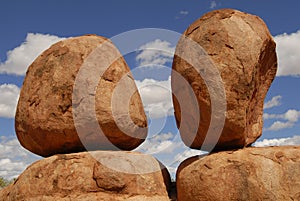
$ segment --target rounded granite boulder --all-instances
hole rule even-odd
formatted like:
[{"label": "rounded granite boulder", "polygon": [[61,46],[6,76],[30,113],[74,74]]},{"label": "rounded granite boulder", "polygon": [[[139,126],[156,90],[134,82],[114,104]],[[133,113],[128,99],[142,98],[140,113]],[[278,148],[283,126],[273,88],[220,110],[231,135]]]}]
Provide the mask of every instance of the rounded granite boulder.
[{"label": "rounded granite boulder", "polygon": [[[214,150],[224,150],[248,146],[254,142],[261,136],[263,123],[263,110],[264,100],[268,90],[276,74],[277,66],[276,45],[266,25],[259,17],[231,9],[214,10],[206,14],[191,24],[186,30],[177,45],[172,67],[174,71],[181,75],[190,85],[196,97],[195,104],[191,104],[187,107],[189,97],[185,95],[173,98],[175,115],[182,139],[186,145],[192,148],[211,151],[212,146]],[[172,89],[175,94],[184,90],[177,81],[175,72],[172,77]],[[183,99],[185,104],[181,106],[176,99]],[[197,126],[196,130],[191,124]]]},{"label": "rounded granite boulder", "polygon": [[21,91],[16,113],[15,126],[17,136],[21,144],[30,151],[41,156],[49,156],[61,153],[70,153],[88,150],[132,150],[141,144],[147,136],[147,121],[140,96],[138,92],[131,73],[125,61],[117,49],[108,39],[95,35],[87,35],[63,40],[53,45],[39,56],[28,69]]}]

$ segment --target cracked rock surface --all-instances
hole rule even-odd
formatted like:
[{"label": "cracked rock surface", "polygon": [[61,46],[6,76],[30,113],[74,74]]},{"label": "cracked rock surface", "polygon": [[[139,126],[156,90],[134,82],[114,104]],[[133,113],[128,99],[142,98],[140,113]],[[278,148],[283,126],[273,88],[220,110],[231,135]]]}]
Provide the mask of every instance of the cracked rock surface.
[{"label": "cracked rock surface", "polygon": [[227,151],[211,154],[202,158],[196,157],[189,158],[180,165],[177,172],[177,185],[178,201],[193,201],[204,200],[208,201],[227,200],[300,200],[300,147],[284,146],[286,147],[270,147],[258,148],[252,147],[234,151]]},{"label": "cracked rock surface", "polygon": [[36,162],[29,166],[18,178],[13,184],[0,191],[0,201],[14,201],[18,200],[35,201],[67,201],[71,200],[86,201],[96,200],[113,201],[169,201],[168,192],[170,185],[170,176],[166,168],[161,165],[161,163],[151,156],[139,153],[116,151],[95,151],[90,153],[86,152],[70,154],[66,154],[56,155]]},{"label": "cracked rock surface", "polygon": [[[17,109],[15,121],[16,133],[21,144],[30,151],[41,156],[49,156],[60,153],[72,153],[87,150],[112,150],[116,149],[127,150],[132,150],[143,142],[147,134],[147,122],[141,99],[127,64],[119,52],[108,39],[95,35],[86,35],[63,40],[53,45],[39,56],[29,67],[22,87]],[[128,97],[133,90],[133,95],[129,100]],[[74,89],[75,79],[78,87]],[[112,101],[115,105],[112,112]],[[99,133],[99,124],[102,131]],[[77,117],[76,123],[73,116]]]},{"label": "cracked rock surface", "polygon": [[[230,9],[223,9],[210,12],[206,14],[194,22],[187,28],[177,46],[173,63],[173,69],[187,80],[194,92],[198,103],[199,109],[195,108],[194,104],[190,104],[188,109],[182,109],[177,100],[173,98],[175,115],[181,136],[186,145],[192,148],[200,149],[204,141],[210,126],[212,126],[212,135],[217,135],[214,131],[222,123],[218,122],[211,122],[211,119],[220,119],[220,117],[225,115],[225,123],[220,136],[213,137],[206,142],[208,146],[214,146],[217,140],[215,150],[225,150],[247,146],[253,143],[262,134],[263,118],[263,105],[266,94],[276,74],[277,66],[277,58],[275,50],[276,45],[265,23],[258,17],[253,15]],[[195,48],[188,44],[184,38],[185,37],[192,40],[202,48],[206,52],[196,55]],[[173,92],[185,90],[177,82],[175,74],[172,75],[172,88]],[[225,104],[221,105],[222,97],[220,94],[221,87],[217,88],[218,85],[223,85],[226,97],[224,98]],[[184,104],[188,104],[189,94],[181,96],[175,98],[184,98]],[[205,60],[212,61],[215,67],[214,69],[210,66],[205,64]],[[212,109],[212,96],[218,102]],[[221,84],[216,81],[216,74],[221,77]],[[207,84],[216,90],[209,93]],[[195,124],[199,125],[198,129],[195,134],[193,129]],[[223,107],[227,107],[224,113],[218,113]],[[200,123],[196,123],[197,115],[200,116]],[[188,118],[185,124],[181,122]]]}]

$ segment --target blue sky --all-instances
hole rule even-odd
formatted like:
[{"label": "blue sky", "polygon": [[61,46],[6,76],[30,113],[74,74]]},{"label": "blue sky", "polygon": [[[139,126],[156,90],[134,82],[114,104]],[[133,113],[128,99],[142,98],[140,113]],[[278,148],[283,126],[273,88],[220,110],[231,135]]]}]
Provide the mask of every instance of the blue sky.
[{"label": "blue sky", "polygon": [[[65,38],[91,33],[111,38],[135,29],[154,28],[171,31],[181,34],[194,21],[210,10],[225,8],[232,8],[258,15],[265,21],[276,41],[279,61],[279,68],[277,76],[267,95],[265,113],[265,124],[263,134],[256,146],[300,144],[300,106],[299,102],[300,96],[296,88],[300,85],[300,37],[300,2],[290,0],[282,1],[266,0],[262,1],[254,0],[186,0],[141,1],[136,0],[84,1],[72,1],[68,0],[56,1],[40,1],[36,0],[18,1],[11,1],[1,1],[0,6],[1,29],[0,34],[0,176],[11,178],[15,177],[31,163],[39,158],[21,148],[15,137],[14,126],[14,112],[19,92],[27,68],[37,55],[54,43]],[[142,96],[146,111],[151,117],[148,141],[138,149],[142,152],[151,153],[160,159],[174,173],[179,162],[185,158],[199,152],[185,148],[181,143],[175,126],[172,105],[170,98],[170,84],[168,80],[172,58],[172,53],[176,44],[176,33],[174,37],[162,36],[149,37],[141,43],[141,47],[162,49],[166,51],[148,51],[144,50],[132,52],[124,56],[133,71]],[[119,48],[125,45],[113,40]],[[139,67],[144,64],[147,67]],[[147,68],[150,64],[152,68]]]}]

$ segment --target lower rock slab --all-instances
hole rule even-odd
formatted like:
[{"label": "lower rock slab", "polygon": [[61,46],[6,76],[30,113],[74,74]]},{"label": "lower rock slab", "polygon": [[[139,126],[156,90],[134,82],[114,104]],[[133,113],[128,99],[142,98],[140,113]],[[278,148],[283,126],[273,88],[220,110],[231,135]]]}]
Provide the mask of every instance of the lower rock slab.
[{"label": "lower rock slab", "polygon": [[132,152],[93,151],[95,152],[84,152],[80,153],[56,155],[36,162],[29,166],[18,178],[15,182],[6,188],[0,191],[0,201],[17,201],[21,200],[36,201],[67,201],[71,200],[90,201],[90,200],[117,201],[125,200],[132,201],[169,201],[168,193],[170,185],[170,176],[166,168],[156,159],[149,155]]}]

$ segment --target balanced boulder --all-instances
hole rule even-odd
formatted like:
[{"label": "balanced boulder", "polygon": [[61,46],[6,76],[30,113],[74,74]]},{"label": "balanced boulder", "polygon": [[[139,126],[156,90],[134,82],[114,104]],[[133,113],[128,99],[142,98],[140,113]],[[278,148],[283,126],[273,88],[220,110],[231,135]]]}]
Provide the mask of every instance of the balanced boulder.
[{"label": "balanced boulder", "polygon": [[[223,9],[210,12],[191,24],[184,33],[177,46],[173,62],[172,85],[175,115],[182,139],[186,145],[192,148],[206,150],[224,150],[249,146],[262,134],[263,118],[263,105],[266,94],[276,74],[277,66],[276,45],[265,23],[257,16],[230,9]],[[180,83],[180,75],[188,82],[196,101],[190,101],[191,97],[190,93],[183,93],[188,90]]]},{"label": "balanced boulder", "polygon": [[95,35],[85,35],[64,40],[53,45],[39,56],[28,69],[21,92],[17,108],[15,122],[16,134],[21,144],[30,151],[41,156],[49,156],[62,153],[70,153],[88,150],[132,150],[143,142],[147,134],[147,121],[140,96],[138,92],[131,73],[123,57],[109,40]]},{"label": "balanced boulder", "polygon": [[252,200],[300,200],[300,147],[286,147],[281,147],[247,148],[235,151],[226,151],[212,154],[201,158],[197,157],[189,158],[180,165],[177,171],[177,189],[178,201],[196,201],[203,200],[207,201],[226,200],[239,200],[243,201]]}]

